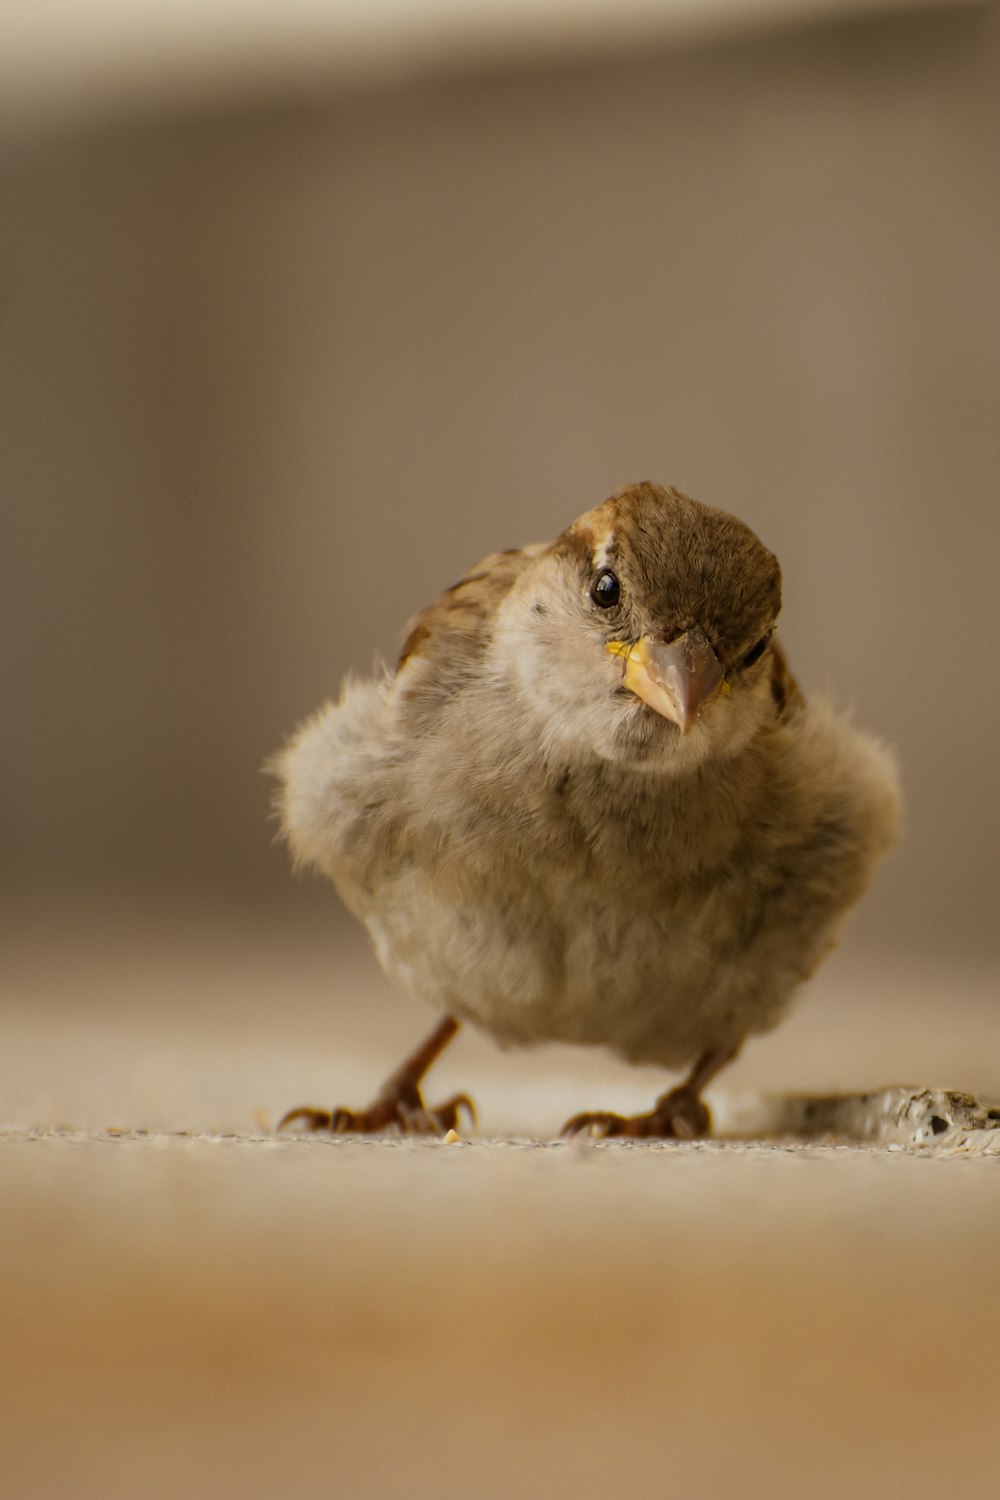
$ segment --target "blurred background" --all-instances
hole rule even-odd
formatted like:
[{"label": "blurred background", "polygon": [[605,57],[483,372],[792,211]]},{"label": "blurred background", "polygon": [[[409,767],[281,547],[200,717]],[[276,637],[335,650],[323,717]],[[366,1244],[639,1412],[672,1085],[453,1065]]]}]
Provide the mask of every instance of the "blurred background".
[{"label": "blurred background", "polygon": [[[39,1063],[10,1062],[6,1111],[32,1125],[145,1110],[157,1119],[233,1117],[329,1093],[352,999],[380,999],[356,1024],[385,1067],[426,1021],[395,1004],[327,887],[293,879],[271,823],[263,762],[302,717],[396,646],[404,620],[487,551],[550,536],[624,482],[651,477],[740,514],[779,556],[786,575],[783,639],[806,691],[828,691],[899,749],[908,797],[907,839],[859,914],[825,984],[838,1003],[807,1006],[768,1077],[787,1087],[885,1083],[914,1072],[999,1092],[996,881],[1000,707],[992,644],[998,629],[1000,426],[1000,15],[995,4],[715,0],[564,0],[543,8],[511,3],[179,3],[163,8],[42,0],[0,12],[0,591],[4,719],[0,777],[6,1026]],[[83,1091],[102,1005],[134,1046],[98,1104]],[[242,1074],[228,1053],[234,1026],[260,1041],[260,1074]],[[205,1079],[171,1019],[179,1006],[203,1028]]]}]

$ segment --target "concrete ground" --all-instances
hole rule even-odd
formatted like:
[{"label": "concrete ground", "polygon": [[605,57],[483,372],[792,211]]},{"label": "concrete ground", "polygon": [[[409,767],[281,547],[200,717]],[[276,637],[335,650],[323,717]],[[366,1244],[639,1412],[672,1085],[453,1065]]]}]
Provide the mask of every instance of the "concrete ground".
[{"label": "concrete ground", "polygon": [[[0,1492],[5,1497],[364,1496],[837,1495],[997,1494],[995,1356],[1000,1338],[1000,1161],[950,1131],[909,1145],[848,1140],[637,1145],[553,1140],[561,1120],[578,1108],[644,1108],[663,1078],[562,1049],[507,1057],[479,1038],[462,1034],[431,1076],[430,1098],[468,1087],[480,1106],[479,1134],[455,1143],[273,1138],[275,1118],[297,1102],[360,1104],[432,1018],[393,998],[353,931],[316,920],[311,896],[301,918],[275,920],[177,905],[14,910],[4,944],[0,1073]],[[947,972],[850,950],[834,959],[786,1027],[753,1045],[712,1096],[720,1128],[739,1129],[768,1093],[869,1089],[903,1081],[1000,1095],[1000,1013],[992,975]]]}]

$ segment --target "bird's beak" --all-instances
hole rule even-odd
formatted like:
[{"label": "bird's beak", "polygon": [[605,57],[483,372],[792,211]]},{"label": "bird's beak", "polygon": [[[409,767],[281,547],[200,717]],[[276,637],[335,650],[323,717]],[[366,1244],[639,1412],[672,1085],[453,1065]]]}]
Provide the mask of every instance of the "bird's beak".
[{"label": "bird's beak", "polygon": [[624,658],[624,685],[650,707],[679,726],[682,734],[687,734],[723,684],[724,669],[700,626],[695,626],[669,644],[647,635],[634,643],[616,641],[607,643],[606,649],[610,654]]}]

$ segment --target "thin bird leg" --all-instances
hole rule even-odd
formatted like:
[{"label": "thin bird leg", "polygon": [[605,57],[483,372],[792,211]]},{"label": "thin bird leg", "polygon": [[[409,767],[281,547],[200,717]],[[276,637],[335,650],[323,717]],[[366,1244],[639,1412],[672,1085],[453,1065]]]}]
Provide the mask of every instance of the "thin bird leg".
[{"label": "thin bird leg", "polygon": [[699,1056],[686,1079],[680,1084],[660,1097],[650,1112],[630,1117],[608,1112],[583,1113],[573,1116],[562,1129],[563,1136],[584,1133],[602,1138],[613,1137],[693,1139],[711,1135],[711,1114],[700,1095],[710,1080],[738,1054],[740,1043],[733,1046],[710,1048]]},{"label": "thin bird leg", "polygon": [[456,1127],[463,1107],[474,1125],[476,1118],[474,1105],[466,1094],[458,1094],[439,1106],[429,1107],[424,1104],[419,1085],[428,1070],[459,1030],[460,1022],[451,1016],[445,1016],[424,1041],[385,1081],[371,1106],[358,1112],[342,1106],[331,1111],[311,1106],[301,1106],[288,1111],[276,1127],[279,1132],[291,1123],[301,1121],[310,1132],[328,1130],[336,1134],[372,1134],[391,1129],[404,1133],[425,1134],[441,1134]]}]

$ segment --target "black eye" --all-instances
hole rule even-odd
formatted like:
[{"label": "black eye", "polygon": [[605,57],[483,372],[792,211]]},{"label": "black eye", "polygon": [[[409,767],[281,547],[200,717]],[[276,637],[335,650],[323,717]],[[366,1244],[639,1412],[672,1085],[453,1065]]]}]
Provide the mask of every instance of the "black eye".
[{"label": "black eye", "polygon": [[620,600],[621,590],[619,581],[615,573],[609,570],[604,570],[597,577],[591,587],[591,598],[598,607],[605,609],[614,607]]},{"label": "black eye", "polygon": [[767,647],[770,641],[772,632],[768,631],[766,635],[761,638],[746,655],[740,664],[741,669],[745,669],[751,667],[760,659]]}]

